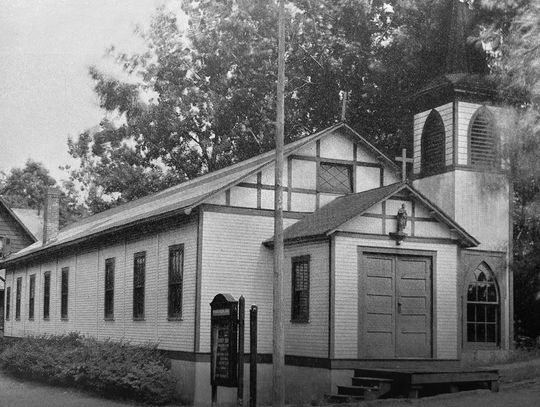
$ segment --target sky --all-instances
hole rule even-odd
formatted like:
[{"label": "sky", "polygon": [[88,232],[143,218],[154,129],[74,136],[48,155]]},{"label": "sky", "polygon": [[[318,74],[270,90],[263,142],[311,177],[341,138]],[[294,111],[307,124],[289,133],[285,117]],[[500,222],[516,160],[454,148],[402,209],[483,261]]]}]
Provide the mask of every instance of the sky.
[{"label": "sky", "polygon": [[88,67],[93,65],[110,72],[114,62],[106,58],[106,49],[112,45],[123,51],[134,51],[142,49],[142,41],[133,34],[136,24],[147,25],[155,8],[163,3],[168,7],[174,7],[174,0],[0,0],[0,171],[8,172],[12,167],[22,167],[28,158],[43,162],[55,179],[67,179],[66,173],[57,167],[64,165],[77,165],[67,152],[67,140],[69,136],[75,137],[83,131],[98,124],[104,116],[98,105],[98,101],[93,91],[93,83],[88,74]]}]

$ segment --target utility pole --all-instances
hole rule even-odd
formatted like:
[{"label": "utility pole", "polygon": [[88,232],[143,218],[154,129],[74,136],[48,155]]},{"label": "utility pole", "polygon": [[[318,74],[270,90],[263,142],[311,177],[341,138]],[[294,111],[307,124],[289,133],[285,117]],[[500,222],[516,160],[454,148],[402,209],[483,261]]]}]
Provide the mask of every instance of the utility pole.
[{"label": "utility pole", "polygon": [[273,407],[280,407],[284,406],[285,397],[284,388],[284,331],[282,301],[283,295],[283,272],[284,254],[283,231],[283,187],[282,182],[283,174],[284,126],[284,97],[285,75],[285,31],[284,0],[279,0],[278,45],[278,64],[276,120],[275,155],[275,195],[274,218],[274,260],[273,283],[273,353],[272,357],[273,367]]}]

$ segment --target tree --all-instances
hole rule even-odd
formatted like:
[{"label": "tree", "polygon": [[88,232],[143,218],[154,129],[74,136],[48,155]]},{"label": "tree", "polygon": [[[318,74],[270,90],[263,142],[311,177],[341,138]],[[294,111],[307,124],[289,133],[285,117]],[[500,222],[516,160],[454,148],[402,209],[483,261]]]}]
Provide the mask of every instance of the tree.
[{"label": "tree", "polygon": [[[90,74],[95,81],[95,90],[108,117],[97,130],[84,132],[68,144],[71,155],[81,160],[81,167],[72,170],[72,177],[82,183],[88,191],[88,205],[94,212],[147,194],[272,148],[275,112],[276,48],[277,11],[275,2],[238,0],[181,2],[188,24],[187,30],[179,29],[177,17],[158,8],[149,30],[136,32],[147,42],[147,52],[131,55],[111,49],[111,54],[132,79],[124,82],[91,67]],[[350,92],[347,120],[350,125],[390,155],[400,148],[410,129],[409,97],[425,82],[443,72],[445,51],[444,16],[448,3],[443,1],[380,1],[360,2],[355,0],[325,1],[298,0],[288,3],[287,75],[285,133],[289,141],[339,121],[341,108],[340,93]]]},{"label": "tree", "polygon": [[507,126],[506,131],[510,139],[507,152],[511,165],[511,173],[514,189],[514,261],[515,291],[515,317],[518,324],[516,331],[520,334],[536,337],[540,334],[540,324],[537,319],[540,308],[540,247],[540,67],[540,46],[538,40],[540,36],[540,3],[534,0],[517,2],[511,7],[506,7],[500,2],[490,2],[491,6],[501,8],[501,14],[505,15],[506,25],[491,25],[485,34],[486,38],[494,44],[492,48],[492,66],[501,84],[500,91],[503,98],[517,110],[518,117],[513,126]]},{"label": "tree", "polygon": [[[47,189],[48,187],[57,186],[56,180],[50,176],[49,172],[42,163],[29,159],[23,168],[14,168],[4,177],[0,183],[0,194],[12,208],[27,208],[36,209],[39,213],[44,207]],[[84,206],[78,202],[78,194],[72,181],[65,181],[62,186],[62,191],[60,199],[60,226],[62,227],[84,216],[86,212]]]}]

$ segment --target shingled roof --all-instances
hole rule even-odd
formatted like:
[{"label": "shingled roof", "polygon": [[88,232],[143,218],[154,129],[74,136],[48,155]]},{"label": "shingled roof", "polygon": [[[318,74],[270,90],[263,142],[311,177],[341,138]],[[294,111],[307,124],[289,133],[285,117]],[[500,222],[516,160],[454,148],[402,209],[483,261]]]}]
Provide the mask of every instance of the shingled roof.
[{"label": "shingled roof", "polygon": [[[452,229],[456,231],[462,243],[466,246],[476,246],[481,243],[478,241],[439,208],[418,191],[406,182],[399,182],[390,185],[339,197],[284,230],[284,239],[286,243],[329,235],[346,222],[357,216],[361,215],[374,205],[400,192],[405,191],[421,202],[432,212],[434,217]],[[274,239],[270,239],[264,243],[271,246]]]},{"label": "shingled roof", "polygon": [[[275,151],[273,150],[222,169],[199,177],[162,191],[124,204],[81,220],[59,231],[57,239],[44,245],[39,241],[12,255],[0,263],[0,268],[39,256],[52,250],[78,243],[92,237],[98,236],[132,226],[180,214],[189,214],[196,207],[213,196],[237,184],[249,176],[256,173],[274,162]],[[316,141],[333,132],[338,132],[348,135],[360,143],[387,167],[397,172],[398,168],[392,161],[346,124],[340,123],[323,130],[307,136],[286,145],[284,149],[284,156],[292,155],[308,143]]]}]

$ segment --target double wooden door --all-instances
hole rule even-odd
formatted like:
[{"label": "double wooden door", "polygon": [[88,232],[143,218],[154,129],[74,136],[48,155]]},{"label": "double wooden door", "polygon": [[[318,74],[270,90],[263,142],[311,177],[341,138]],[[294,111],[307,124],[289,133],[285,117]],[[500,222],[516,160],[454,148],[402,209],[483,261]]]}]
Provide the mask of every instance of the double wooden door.
[{"label": "double wooden door", "polygon": [[432,358],[432,264],[431,257],[397,255],[363,252],[361,256],[359,275],[360,298],[359,305],[360,328],[359,333],[359,357],[378,359],[411,358]]}]

